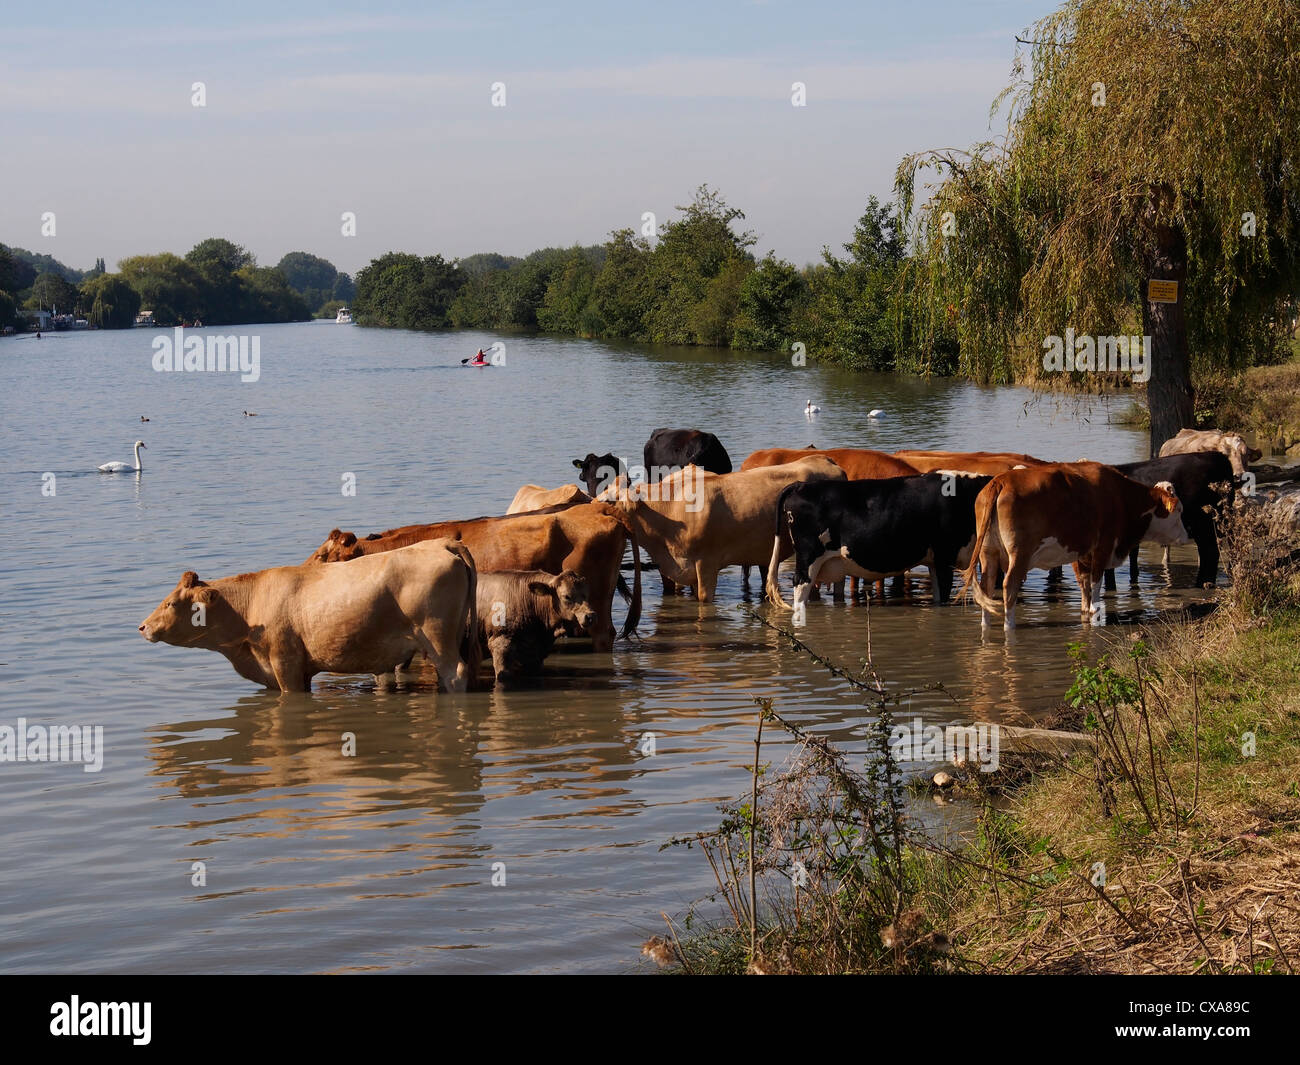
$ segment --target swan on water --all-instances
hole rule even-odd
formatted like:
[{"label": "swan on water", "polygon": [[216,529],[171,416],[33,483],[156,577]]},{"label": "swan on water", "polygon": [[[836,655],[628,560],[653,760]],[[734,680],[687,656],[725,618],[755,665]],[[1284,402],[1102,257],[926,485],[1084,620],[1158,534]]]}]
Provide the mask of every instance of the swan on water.
[{"label": "swan on water", "polygon": [[140,449],[147,449],[144,441],[138,440],[134,443],[135,461],[134,466],[119,461],[109,462],[99,466],[97,471],[106,473],[127,472],[138,472],[142,470],[140,458]]},{"label": "swan on water", "polygon": [[885,416],[886,412],[882,409],[873,409],[868,412],[868,417],[873,419]]},{"label": "swan on water", "polygon": [[805,414],[812,414],[819,413],[822,409],[818,406],[814,405],[811,399],[808,399],[805,410]]}]

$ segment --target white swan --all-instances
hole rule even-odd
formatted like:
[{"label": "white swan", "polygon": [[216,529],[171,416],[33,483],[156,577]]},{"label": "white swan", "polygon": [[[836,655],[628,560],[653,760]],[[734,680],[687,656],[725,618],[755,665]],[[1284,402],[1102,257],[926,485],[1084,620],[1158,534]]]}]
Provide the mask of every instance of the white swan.
[{"label": "white swan", "polygon": [[806,403],[805,414],[812,414],[819,413],[822,409],[818,406],[814,405],[810,398]]},{"label": "white swan", "polygon": [[143,441],[137,440],[134,445],[135,453],[135,466],[119,461],[106,463],[98,467],[98,471],[107,473],[128,472],[138,472],[142,470],[140,458],[140,449],[147,449]]},{"label": "white swan", "polygon": [[873,409],[868,412],[868,417],[873,419],[885,416],[886,412],[882,409]]}]

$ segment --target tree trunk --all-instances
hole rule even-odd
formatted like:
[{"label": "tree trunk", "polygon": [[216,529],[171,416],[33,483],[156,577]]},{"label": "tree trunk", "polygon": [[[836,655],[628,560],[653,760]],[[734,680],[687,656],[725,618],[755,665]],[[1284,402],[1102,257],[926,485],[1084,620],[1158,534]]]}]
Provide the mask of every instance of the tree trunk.
[{"label": "tree trunk", "polygon": [[[1145,334],[1152,339],[1147,395],[1150,418],[1150,456],[1157,457],[1162,444],[1181,429],[1194,427],[1194,393],[1191,381],[1184,302],[1186,293],[1187,255],[1185,234],[1180,226],[1169,224],[1160,218],[1168,204],[1168,190],[1159,190],[1152,193],[1147,221],[1154,240],[1141,293]],[[1146,283],[1151,279],[1177,282],[1177,301],[1172,303],[1151,303]]]}]

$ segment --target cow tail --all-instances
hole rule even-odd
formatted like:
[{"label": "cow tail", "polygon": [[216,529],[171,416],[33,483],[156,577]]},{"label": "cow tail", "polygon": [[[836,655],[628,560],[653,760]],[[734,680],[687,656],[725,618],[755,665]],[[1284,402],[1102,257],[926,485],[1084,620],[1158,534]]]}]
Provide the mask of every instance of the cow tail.
[{"label": "cow tail", "polygon": [[[634,577],[632,593],[624,625],[619,637],[625,639],[635,634],[640,620],[642,605],[642,583],[641,560],[637,535],[630,519],[620,515],[620,520],[624,525],[630,539],[634,564]],[[620,581],[623,579],[620,571]]]},{"label": "cow tail", "polygon": [[978,523],[976,537],[969,564],[962,574],[963,585],[961,596],[964,601],[973,596],[983,609],[1001,614],[1002,605],[985,594],[975,578],[975,572],[979,562],[983,545],[992,524],[997,518],[997,503],[1003,484],[999,478],[995,478],[976,498],[977,518],[979,500],[987,492],[989,496],[983,519]]},{"label": "cow tail", "polygon": [[460,646],[460,657],[466,662],[469,673],[467,690],[473,690],[477,687],[482,658],[482,648],[479,637],[477,613],[477,568],[471,554],[466,546],[459,541],[449,546],[449,550],[456,554],[467,564],[469,576],[468,585],[468,601],[465,613],[466,626]]},{"label": "cow tail", "polygon": [[778,498],[776,510],[774,545],[765,580],[765,592],[770,601],[776,606],[786,609],[790,608],[783,598],[779,585],[779,569],[781,558],[781,549],[785,543],[793,545],[788,523],[785,519],[785,507],[788,496],[800,483],[796,482],[783,489]]}]

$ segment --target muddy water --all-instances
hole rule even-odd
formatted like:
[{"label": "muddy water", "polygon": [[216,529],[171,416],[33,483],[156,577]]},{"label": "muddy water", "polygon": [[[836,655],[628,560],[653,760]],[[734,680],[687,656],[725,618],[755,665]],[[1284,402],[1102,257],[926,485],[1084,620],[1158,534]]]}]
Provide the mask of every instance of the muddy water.
[{"label": "muddy water", "polygon": [[[106,750],[99,773],[64,764],[0,762],[5,829],[0,847],[0,971],[637,971],[639,941],[711,886],[698,851],[658,850],[662,841],[716,825],[716,804],[746,789],[757,696],[772,696],[784,714],[854,750],[866,750],[870,721],[855,692],[746,613],[764,609],[736,570],[723,573],[716,607],[659,598],[657,576],[648,573],[643,640],[606,656],[558,654],[541,689],[504,693],[374,692],[367,678],[321,677],[312,696],[282,696],[254,689],[215,654],[147,644],[134,628],[189,567],[206,577],[301,561],[335,525],[363,532],[409,522],[503,511],[519,484],[569,481],[572,457],[611,449],[635,461],[651,428],[695,424],[717,432],[737,463],[757,446],[977,447],[1121,461],[1142,457],[1142,436],[1107,423],[1105,410],[1031,402],[1028,393],[793,368],[776,356],[616,347],[592,342],[506,337],[506,366],[466,371],[458,361],[495,336],[377,332],[325,324],[260,327],[261,378],[153,372],[149,332],[94,333],[0,340],[0,482],[11,549],[0,569],[0,723],[102,725]],[[996,630],[983,640],[975,609],[930,607],[928,600],[812,604],[800,639],[845,668],[860,665],[868,638],[885,679],[902,690],[941,682],[948,690],[914,697],[908,707],[928,721],[1029,720],[1056,705],[1067,684],[1065,644],[1122,637],[1127,623],[1193,599],[1194,549],[1176,549],[1170,574],[1146,551],[1137,590],[1122,575],[1106,628],[1082,629],[1072,579],[1051,590],[1040,573],[1030,578],[1014,648]],[[98,463],[129,458],[135,438],[146,440],[143,475],[98,475]],[[962,818],[928,806],[914,811],[942,833]],[[813,422],[802,411],[809,397],[825,409]],[[355,757],[342,757],[345,732],[355,735]]]}]

